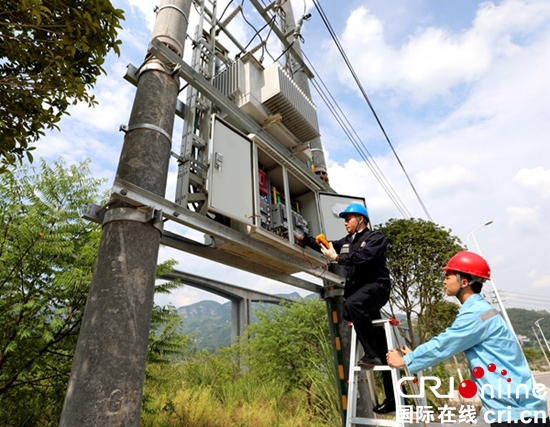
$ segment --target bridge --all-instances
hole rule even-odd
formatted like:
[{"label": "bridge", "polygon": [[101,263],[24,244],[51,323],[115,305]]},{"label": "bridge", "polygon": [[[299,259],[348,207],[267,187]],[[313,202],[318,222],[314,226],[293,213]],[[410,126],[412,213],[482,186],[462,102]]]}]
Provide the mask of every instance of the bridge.
[{"label": "bridge", "polygon": [[292,302],[292,300],[275,296],[222,282],[181,271],[175,270],[162,276],[161,279],[170,280],[180,280],[183,284],[207,291],[214,294],[230,300],[232,313],[231,320],[231,344],[236,342],[237,336],[244,335],[245,327],[251,323],[251,302],[261,302],[274,304],[278,304],[282,301],[287,301]]}]

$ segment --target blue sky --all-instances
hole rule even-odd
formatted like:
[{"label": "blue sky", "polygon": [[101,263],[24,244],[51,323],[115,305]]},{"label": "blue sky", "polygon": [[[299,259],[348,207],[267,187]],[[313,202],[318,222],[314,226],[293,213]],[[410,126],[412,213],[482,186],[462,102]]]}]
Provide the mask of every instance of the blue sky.
[{"label": "blue sky", "polygon": [[[492,267],[494,280],[508,306],[542,309],[550,309],[550,230],[547,219],[550,215],[550,80],[550,3],[545,0],[512,0],[481,2],[469,0],[360,0],[340,2],[320,0],[323,7],[413,183],[434,222],[448,228],[466,244],[469,233],[491,219],[493,223],[475,232],[480,249]],[[156,0],[117,0],[112,3],[126,11],[120,57],[110,54],[105,65],[108,75],[101,78],[93,90],[100,105],[92,109],[78,104],[61,123],[61,131],[52,131],[38,144],[37,155],[51,159],[63,156],[69,163],[91,158],[93,175],[113,180],[123,140],[118,125],[127,123],[133,101],[134,87],[122,79],[128,62],[140,66],[152,30]],[[302,47],[379,166],[413,217],[428,219],[310,0],[292,2],[297,19],[305,9],[313,15],[304,25]],[[337,192],[365,197],[374,224],[404,217],[388,197],[313,89],[312,97],[317,106],[331,185]],[[181,270],[268,292],[291,292],[296,289],[162,247],[161,259],[177,258]],[[188,287],[169,296],[156,299],[159,304],[173,303],[176,307],[203,299],[224,300]],[[254,32],[242,19],[234,19],[229,28],[244,45]],[[245,1],[246,17],[259,27],[264,24]],[[173,199],[176,169],[172,163],[167,198]],[[179,120],[174,132],[173,150],[178,152],[182,126]],[[275,57],[281,52],[273,36],[267,46]],[[190,28],[194,28],[198,16],[193,9]]]}]

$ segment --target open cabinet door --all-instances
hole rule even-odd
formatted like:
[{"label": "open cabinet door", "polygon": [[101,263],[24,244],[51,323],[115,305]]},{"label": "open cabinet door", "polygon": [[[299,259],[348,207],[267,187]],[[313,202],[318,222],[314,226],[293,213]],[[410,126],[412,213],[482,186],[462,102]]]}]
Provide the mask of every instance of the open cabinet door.
[{"label": "open cabinet door", "polygon": [[366,207],[365,199],[361,197],[349,196],[331,193],[326,193],[320,192],[318,196],[319,198],[319,207],[321,215],[322,227],[324,234],[328,240],[338,240],[347,234],[344,224],[344,220],[338,217],[339,213],[345,210],[351,203],[358,203],[363,205]]},{"label": "open cabinet door", "polygon": [[252,150],[252,141],[215,115],[213,120],[208,192],[209,210],[226,216],[246,224],[253,225],[254,212]]}]

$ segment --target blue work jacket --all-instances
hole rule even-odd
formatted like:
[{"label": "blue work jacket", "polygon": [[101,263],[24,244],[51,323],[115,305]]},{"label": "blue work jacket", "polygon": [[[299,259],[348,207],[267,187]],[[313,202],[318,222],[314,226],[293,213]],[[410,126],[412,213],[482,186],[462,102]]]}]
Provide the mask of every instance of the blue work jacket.
[{"label": "blue work jacket", "polygon": [[[484,372],[481,378],[471,377],[477,387],[477,395],[481,398],[484,411],[493,411],[492,418],[496,418],[498,411],[504,411],[502,421],[507,420],[510,413],[510,420],[520,420],[523,412],[523,418],[541,418],[541,410],[547,416],[547,408],[546,399],[533,394],[533,381],[530,369],[521,349],[507,324],[497,311],[478,294],[474,294],[464,302],[452,326],[443,333],[418,347],[411,353],[404,356],[407,368],[413,373],[434,365],[460,352],[464,352],[468,360],[470,374],[475,367],[481,367]],[[493,373],[488,368],[491,364],[495,365]],[[491,386],[494,393],[491,398]],[[516,398],[518,388],[520,392]]]}]

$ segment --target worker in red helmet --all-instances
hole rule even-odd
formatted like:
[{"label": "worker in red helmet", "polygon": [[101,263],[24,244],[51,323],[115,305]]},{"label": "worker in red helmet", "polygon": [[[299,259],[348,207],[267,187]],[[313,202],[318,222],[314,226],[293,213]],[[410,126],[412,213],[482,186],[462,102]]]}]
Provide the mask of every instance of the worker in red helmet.
[{"label": "worker in red helmet", "polygon": [[[397,368],[406,367],[413,374],[449,358],[463,351],[467,358],[470,372],[476,369],[476,374],[472,377],[482,401],[485,421],[493,426],[504,426],[522,424],[550,425],[548,418],[546,398],[534,392],[533,378],[528,364],[519,345],[508,325],[497,310],[484,300],[480,294],[484,281],[490,280],[491,272],[488,263],[479,255],[466,251],[461,251],[451,258],[446,266],[442,268],[446,274],[444,282],[446,295],[457,297],[462,305],[452,326],[443,333],[412,350],[405,346],[399,351],[391,349],[386,356],[389,365]],[[503,376],[505,381],[510,377],[511,393],[507,392],[507,385],[502,386]],[[516,396],[516,389],[519,384],[525,385],[522,390],[528,389]],[[490,389],[496,390],[492,395]]]}]

